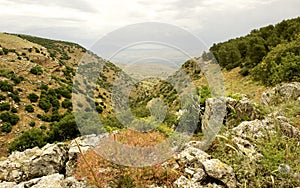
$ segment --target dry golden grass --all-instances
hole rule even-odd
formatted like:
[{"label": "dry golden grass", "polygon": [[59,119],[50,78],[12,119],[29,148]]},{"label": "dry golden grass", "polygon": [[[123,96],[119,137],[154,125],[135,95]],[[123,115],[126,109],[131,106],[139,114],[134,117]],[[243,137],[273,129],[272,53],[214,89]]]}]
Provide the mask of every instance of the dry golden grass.
[{"label": "dry golden grass", "polygon": [[[170,165],[164,166],[160,164],[153,166],[137,168],[121,166],[113,163],[105,159],[99,155],[96,151],[92,150],[88,150],[85,154],[79,156],[77,163],[77,167],[74,175],[78,180],[85,179],[89,183],[97,187],[103,187],[108,184],[112,184],[113,187],[145,187],[148,185],[156,184],[160,185],[161,184],[169,186],[167,187],[172,187],[172,183],[180,176],[180,172],[175,171],[170,168],[174,161],[170,161]],[[118,141],[131,146],[141,147],[145,147],[154,145],[161,142],[164,138],[164,135],[155,131],[147,133],[140,133],[135,131],[129,130],[124,130],[117,134],[111,134],[110,137]]]},{"label": "dry golden grass", "polygon": [[30,42],[26,40],[24,40],[16,36],[2,33],[0,33],[0,43],[2,47],[4,47],[8,49],[15,49],[17,46],[17,49],[30,48],[34,46],[39,48],[43,48],[42,47],[36,44]]},{"label": "dry golden grass", "polygon": [[[246,94],[249,98],[258,103],[263,92],[267,90],[268,90],[268,88],[259,83],[252,80],[250,76],[245,77],[239,74],[240,68],[236,68],[234,69],[229,71],[225,70],[222,70],[222,72],[225,84],[226,90],[226,95],[234,94],[238,93],[242,94]],[[204,76],[200,79],[195,81],[195,86],[207,85],[207,82]]]}]

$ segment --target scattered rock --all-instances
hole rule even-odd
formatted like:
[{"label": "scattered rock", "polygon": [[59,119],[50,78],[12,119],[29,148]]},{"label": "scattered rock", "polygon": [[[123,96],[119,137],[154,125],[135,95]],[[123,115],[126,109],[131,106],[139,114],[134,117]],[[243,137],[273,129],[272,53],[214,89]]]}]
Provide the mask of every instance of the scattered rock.
[{"label": "scattered rock", "polygon": [[280,103],[287,100],[299,100],[300,94],[300,82],[293,82],[291,83],[284,83],[274,88],[273,88],[266,92],[262,94],[260,101],[261,104],[266,106],[278,103]]},{"label": "scattered rock", "polygon": [[210,155],[200,149],[201,147],[201,142],[197,141],[191,141],[185,145],[185,147],[182,152],[179,153],[175,158],[182,167],[183,165],[183,175],[178,179],[174,183],[174,187],[182,188],[189,187],[232,187],[236,187],[236,180],[235,175],[232,168],[224,163],[223,163],[217,159],[212,159]]},{"label": "scattered rock", "polygon": [[184,176],[182,176],[176,180],[173,184],[175,188],[199,188],[200,186],[200,184],[199,183],[195,184],[192,180],[190,180]]}]

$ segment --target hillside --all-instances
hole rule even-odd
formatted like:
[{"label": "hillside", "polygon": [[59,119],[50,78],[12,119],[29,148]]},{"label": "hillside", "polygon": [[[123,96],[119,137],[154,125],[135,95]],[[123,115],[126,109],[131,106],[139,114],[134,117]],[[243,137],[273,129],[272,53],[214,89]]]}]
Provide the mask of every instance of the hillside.
[{"label": "hillside", "polygon": [[[110,62],[105,61],[78,45],[70,42],[57,41],[41,38],[23,35],[15,35],[0,33],[0,90],[1,101],[0,110],[2,123],[0,141],[1,148],[0,151],[0,156],[7,155],[8,144],[25,131],[33,128],[41,132],[46,135],[54,131],[54,127],[63,119],[73,119],[75,127],[76,124],[71,114],[72,110],[72,93],[73,77],[80,61],[83,55],[87,53],[90,61],[97,62],[104,65],[102,72],[99,75],[98,87],[95,91],[97,110],[104,117],[112,112],[112,107],[110,101],[110,88],[117,74],[121,70]],[[79,134],[75,129],[73,137]],[[58,138],[47,138],[54,141]],[[68,137],[64,134],[63,137]]]}]

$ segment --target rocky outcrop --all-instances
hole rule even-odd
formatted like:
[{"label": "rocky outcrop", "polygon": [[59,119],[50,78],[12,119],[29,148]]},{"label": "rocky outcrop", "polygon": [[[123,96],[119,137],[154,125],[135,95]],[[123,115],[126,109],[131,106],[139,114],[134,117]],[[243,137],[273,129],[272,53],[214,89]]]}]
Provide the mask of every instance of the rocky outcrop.
[{"label": "rocky outcrop", "polygon": [[[67,188],[65,187],[83,188],[87,187],[86,183],[77,181],[72,175],[77,157],[80,152],[74,139],[70,144],[61,143],[55,144],[48,144],[41,149],[37,147],[32,149],[28,149],[23,152],[13,152],[6,160],[0,161],[0,181],[1,179],[0,187],[15,188],[24,188],[31,187],[38,188],[42,187],[49,188]],[[103,138],[109,134],[97,135],[99,136],[94,135],[84,136],[77,139],[76,140],[82,151],[84,152],[93,147]]]},{"label": "rocky outcrop", "polygon": [[278,115],[279,114],[275,113],[267,116],[265,119],[261,120],[246,121],[241,123],[241,124],[234,128],[226,136],[231,133],[232,137],[232,141],[238,149],[241,152],[245,155],[251,160],[255,160],[259,159],[263,157],[257,150],[255,145],[251,143],[251,141],[259,138],[263,138],[267,135],[272,135],[276,133],[276,130],[280,129],[285,136],[289,138],[295,138],[300,140],[300,130],[292,125],[291,125],[289,121],[286,117]]},{"label": "rocky outcrop", "polygon": [[180,188],[193,187],[236,187],[236,180],[235,175],[232,168],[224,163],[217,159],[213,159],[210,155],[200,149],[195,147],[201,145],[201,143],[196,141],[192,141],[187,143],[184,150],[178,154],[175,158],[179,165],[174,166],[175,171],[179,166],[183,166],[183,175],[178,179],[174,183],[174,187]]},{"label": "rocky outcrop", "polygon": [[64,144],[48,144],[41,149],[37,147],[30,149],[26,150],[23,152],[15,152],[10,155],[6,160],[0,162],[0,179],[4,181],[14,182],[18,182],[25,181],[30,179],[49,175],[57,173],[63,173],[65,164],[67,160],[68,145]]},{"label": "rocky outcrop", "polygon": [[300,94],[300,82],[294,82],[292,83],[287,83],[281,84],[278,86],[274,88],[273,88],[266,92],[262,94],[262,96],[260,100],[260,103],[263,105],[272,105],[278,103],[280,103],[287,100],[299,100]]},{"label": "rocky outcrop", "polygon": [[226,102],[227,114],[225,120],[226,125],[230,127],[233,127],[237,125],[243,121],[249,121],[262,118],[262,113],[255,103],[254,103],[244,95],[242,95],[242,98],[238,100],[228,97],[226,97]]},{"label": "rocky outcrop", "polygon": [[285,135],[286,136],[290,138],[300,138],[300,132],[297,128],[290,124],[289,120],[286,117],[278,115],[275,113],[276,114],[271,114],[266,117],[265,119],[261,120],[247,121],[243,122],[238,126],[232,129],[232,131],[233,135],[246,139],[256,139],[261,137],[265,137],[267,132],[270,135],[274,134],[276,130],[276,128],[279,128]]},{"label": "rocky outcrop", "polygon": [[228,97],[220,99],[210,98],[206,100],[205,108],[205,112],[202,118],[201,127],[202,132],[205,133],[206,129],[209,128],[214,127],[218,128],[217,125],[212,125],[217,122],[221,122],[221,125],[224,121],[228,127],[234,127],[243,121],[248,121],[257,119],[261,119],[263,117],[262,113],[255,103],[253,103],[243,94],[239,100]]},{"label": "rocky outcrop", "polygon": [[64,175],[56,173],[51,175],[33,179],[29,181],[20,183],[18,184],[14,182],[4,182],[0,183],[0,187],[3,188],[50,188],[88,188],[89,186],[83,182],[80,182],[76,180],[76,179],[72,177],[64,178]]}]

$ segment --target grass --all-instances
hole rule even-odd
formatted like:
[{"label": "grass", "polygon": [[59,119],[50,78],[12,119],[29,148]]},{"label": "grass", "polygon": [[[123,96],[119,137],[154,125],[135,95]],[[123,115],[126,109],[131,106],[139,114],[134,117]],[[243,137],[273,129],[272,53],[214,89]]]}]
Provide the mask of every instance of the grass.
[{"label": "grass", "polygon": [[291,121],[291,124],[299,129],[300,129],[300,101],[291,100],[287,100],[285,101],[276,103],[273,105],[266,107],[266,111],[270,113],[275,111],[280,112]]},{"label": "grass", "polygon": [[[229,71],[225,70],[222,71],[222,72],[224,79],[226,90],[226,94],[227,96],[232,95],[239,93],[241,94],[245,94],[253,101],[258,103],[263,92],[267,90],[268,88],[264,86],[257,82],[254,82],[250,76],[246,76],[246,77],[243,76],[238,72],[242,69],[238,68],[236,68]],[[203,85],[207,85],[207,82],[204,76],[202,78],[196,81],[195,80],[195,85],[199,86]]]},{"label": "grass", "polygon": [[[278,129],[274,135],[258,139],[254,139],[250,142],[255,146],[257,151],[263,155],[263,157],[257,160],[252,160],[240,151],[231,140],[231,136],[225,137],[218,137],[214,142],[208,153],[214,157],[231,166],[234,170],[240,187],[296,187],[300,185],[300,157],[299,159],[300,151],[300,144],[299,140],[288,138]],[[281,168],[286,166],[287,164],[290,169],[289,173],[288,171]]]}]

